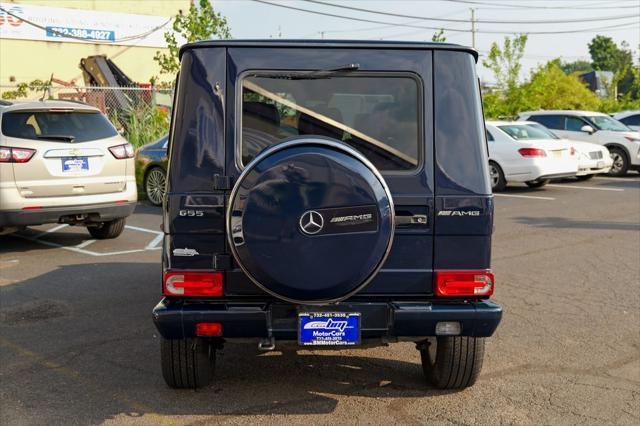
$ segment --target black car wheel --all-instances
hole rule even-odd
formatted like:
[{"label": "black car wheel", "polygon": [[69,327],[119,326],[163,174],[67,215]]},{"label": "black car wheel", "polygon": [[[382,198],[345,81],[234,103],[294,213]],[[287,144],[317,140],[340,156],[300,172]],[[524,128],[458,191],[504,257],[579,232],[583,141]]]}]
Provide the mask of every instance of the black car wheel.
[{"label": "black car wheel", "polygon": [[460,336],[439,336],[419,345],[424,375],[428,383],[440,389],[460,389],[468,387],[474,384],[481,370],[484,356],[484,338]]},{"label": "black car wheel", "polygon": [[614,147],[610,148],[609,147],[610,155],[613,161],[613,164],[608,174],[612,176],[622,176],[626,175],[629,165],[629,161],[625,152],[619,148]]},{"label": "black car wheel", "polygon": [[112,239],[117,237],[123,232],[126,222],[126,218],[120,218],[112,221],[89,225],[87,228],[90,234],[96,239]]},{"label": "black car wheel", "polygon": [[161,167],[155,167],[147,172],[144,184],[145,190],[147,197],[151,204],[158,206],[162,205],[163,200],[166,188],[166,173]]},{"label": "black car wheel", "polygon": [[161,338],[161,361],[163,377],[169,387],[179,389],[192,389],[204,387],[210,383],[213,377],[215,365],[215,346],[206,340],[197,338],[177,339],[169,339]]},{"label": "black car wheel", "polygon": [[489,170],[492,189],[495,192],[503,191],[506,187],[506,181],[503,173],[500,167],[496,162],[490,161],[489,164]]},{"label": "black car wheel", "polygon": [[525,182],[528,187],[533,188],[539,188],[544,186],[548,184],[549,180],[550,179],[538,179],[540,180],[529,181]]}]

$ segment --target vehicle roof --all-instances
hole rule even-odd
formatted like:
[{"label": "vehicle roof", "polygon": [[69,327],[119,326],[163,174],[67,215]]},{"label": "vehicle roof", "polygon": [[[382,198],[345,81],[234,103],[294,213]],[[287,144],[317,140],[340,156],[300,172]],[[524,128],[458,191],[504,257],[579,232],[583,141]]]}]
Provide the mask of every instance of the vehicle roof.
[{"label": "vehicle roof", "polygon": [[626,111],[621,111],[613,114],[614,118],[624,118],[629,116],[632,115],[640,114],[640,110],[624,110]]},{"label": "vehicle roof", "polygon": [[198,48],[215,47],[236,47],[291,48],[350,48],[373,49],[408,49],[449,50],[466,52],[472,55],[477,62],[478,56],[478,52],[472,48],[460,45],[448,43],[408,41],[364,40],[316,40],[294,39],[240,39],[238,40],[215,40],[194,42],[183,45],[180,50],[180,58],[186,50]]},{"label": "vehicle roof", "polygon": [[581,116],[609,116],[603,113],[594,111],[578,110],[540,110],[538,111],[531,111],[521,112],[520,115],[525,115],[523,114],[532,115],[534,114],[539,115],[548,115],[563,114]]},{"label": "vehicle roof", "polygon": [[531,121],[521,120],[516,121],[496,120],[487,120],[486,123],[487,125],[498,126],[507,125],[511,125],[518,124],[516,125],[525,124],[539,124],[539,123]]},{"label": "vehicle roof", "polygon": [[56,100],[44,100],[40,101],[24,100],[18,100],[14,101],[10,101],[0,104],[0,112],[4,112],[20,110],[34,110],[41,109],[45,110],[53,108],[60,108],[82,110],[101,111],[97,108],[92,106],[78,101]]}]

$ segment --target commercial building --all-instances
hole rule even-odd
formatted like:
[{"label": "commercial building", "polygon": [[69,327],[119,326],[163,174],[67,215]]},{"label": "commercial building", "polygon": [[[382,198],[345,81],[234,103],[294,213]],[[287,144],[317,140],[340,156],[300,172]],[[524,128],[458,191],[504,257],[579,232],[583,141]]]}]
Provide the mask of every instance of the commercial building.
[{"label": "commercial building", "polygon": [[[82,73],[79,67],[80,59],[92,55],[105,55],[111,59],[133,80],[140,83],[148,83],[151,77],[160,75],[159,67],[153,58],[158,50],[167,52],[164,33],[171,28],[172,19],[181,10],[186,11],[190,5],[190,0],[135,1],[131,0],[5,0],[0,3],[0,84],[3,88],[23,82],[27,83],[35,79],[46,81],[53,75],[57,79],[83,84]],[[161,80],[170,81],[170,76],[161,76]]]}]

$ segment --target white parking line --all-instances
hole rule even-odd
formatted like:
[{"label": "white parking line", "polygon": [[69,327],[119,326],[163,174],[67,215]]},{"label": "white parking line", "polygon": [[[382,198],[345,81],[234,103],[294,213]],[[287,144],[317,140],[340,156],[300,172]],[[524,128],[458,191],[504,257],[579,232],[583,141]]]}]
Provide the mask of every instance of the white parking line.
[{"label": "white parking line", "polygon": [[144,247],[146,248],[111,252],[97,252],[84,249],[98,240],[92,239],[85,240],[74,246],[67,246],[57,243],[40,239],[42,237],[68,226],[67,224],[61,224],[33,236],[14,234],[13,236],[48,246],[59,248],[74,252],[97,257],[117,255],[136,253],[153,250],[159,250],[163,247],[157,247],[164,237],[164,233],[159,231],[128,225],[124,227],[137,231],[155,234],[155,238]]},{"label": "white parking line", "polygon": [[597,190],[606,191],[623,192],[624,190],[625,189],[615,188],[607,188],[593,187],[583,186],[573,185],[553,184],[547,184],[546,186],[550,187],[563,188],[571,188],[589,190]]},{"label": "white parking line", "polygon": [[92,239],[88,239],[79,244],[74,247],[79,248],[83,248],[97,241],[98,240]]},{"label": "white parking line", "polygon": [[50,233],[55,232],[68,226],[68,224],[60,224],[60,225],[53,227],[34,236],[33,238],[39,238]]},{"label": "white parking line", "polygon": [[507,194],[499,194],[495,193],[492,195],[499,197],[504,197],[523,198],[528,199],[549,200],[554,200],[556,199],[552,197],[532,196],[523,195]]}]

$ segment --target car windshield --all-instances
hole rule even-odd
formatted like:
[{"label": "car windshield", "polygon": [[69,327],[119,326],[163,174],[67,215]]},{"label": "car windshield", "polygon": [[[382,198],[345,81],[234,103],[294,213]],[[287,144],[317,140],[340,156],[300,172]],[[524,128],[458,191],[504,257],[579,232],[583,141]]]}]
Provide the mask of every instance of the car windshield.
[{"label": "car windshield", "polygon": [[104,115],[96,111],[59,111],[43,110],[41,111],[18,111],[8,112],[2,115],[2,134],[6,136],[25,139],[67,142],[83,142],[116,136],[117,132]]},{"label": "car windshield", "polygon": [[627,132],[632,130],[619,121],[608,116],[592,116],[587,118],[601,130],[604,130],[620,132]]},{"label": "car windshield", "polygon": [[527,125],[535,128],[547,134],[550,138],[555,139],[560,139],[560,138],[547,128],[541,124],[535,123],[530,123]]},{"label": "car windshield", "polygon": [[341,141],[360,151],[380,170],[409,170],[417,168],[419,156],[419,127],[421,122],[419,112],[419,85],[414,78],[407,76],[360,74],[354,72],[347,75],[326,75],[316,74],[310,79],[303,72],[297,77],[292,73],[287,74],[263,72],[253,73],[242,80],[241,155],[242,164],[246,164],[265,148],[284,139],[300,135],[316,135],[328,137]]},{"label": "car windshield", "polygon": [[553,134],[543,127],[529,124],[514,124],[510,125],[504,125],[498,126],[499,129],[506,133],[512,138],[516,140],[523,140],[558,139]]}]

